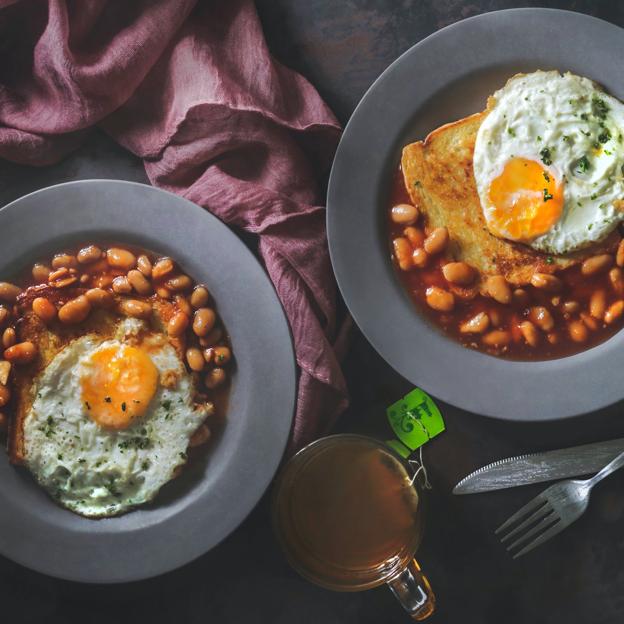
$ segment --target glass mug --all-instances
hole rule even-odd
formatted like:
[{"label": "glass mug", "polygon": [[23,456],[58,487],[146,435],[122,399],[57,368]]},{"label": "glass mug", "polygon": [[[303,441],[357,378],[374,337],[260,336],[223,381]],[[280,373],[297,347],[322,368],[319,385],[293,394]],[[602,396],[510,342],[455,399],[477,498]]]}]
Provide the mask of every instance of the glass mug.
[{"label": "glass mug", "polygon": [[387,584],[409,614],[416,620],[423,620],[435,610],[435,598],[428,582],[414,558],[422,538],[424,516],[420,494],[410,474],[408,464],[388,446],[374,439],[354,434],[339,434],[317,440],[301,450],[287,462],[277,479],[273,493],[272,518],[275,532],[289,562],[304,578],[325,588],[337,591],[359,591]]}]

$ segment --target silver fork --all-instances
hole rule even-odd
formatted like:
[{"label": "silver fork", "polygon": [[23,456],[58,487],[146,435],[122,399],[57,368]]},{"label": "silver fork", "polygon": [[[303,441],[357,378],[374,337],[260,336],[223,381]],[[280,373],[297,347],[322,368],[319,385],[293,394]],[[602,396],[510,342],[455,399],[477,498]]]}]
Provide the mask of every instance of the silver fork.
[{"label": "silver fork", "polygon": [[[588,505],[592,488],[600,481],[624,465],[624,452],[615,458],[591,478],[586,480],[568,480],[557,483],[549,487],[514,514],[495,531],[503,543],[507,542],[506,550],[511,551],[522,545],[524,546],[513,554],[514,559],[519,557],[547,541],[578,519],[585,511]],[[508,542],[513,537],[517,538],[512,543]]]}]

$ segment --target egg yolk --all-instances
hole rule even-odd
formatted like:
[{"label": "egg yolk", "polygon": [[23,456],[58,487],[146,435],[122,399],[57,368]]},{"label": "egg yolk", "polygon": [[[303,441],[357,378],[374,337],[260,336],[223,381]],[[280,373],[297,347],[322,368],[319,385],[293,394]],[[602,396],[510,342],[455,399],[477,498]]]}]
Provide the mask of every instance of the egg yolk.
[{"label": "egg yolk", "polygon": [[553,175],[534,160],[517,157],[507,161],[501,174],[491,182],[488,192],[489,202],[494,207],[488,216],[487,223],[490,230],[494,235],[522,242],[529,242],[548,231],[561,217],[564,203],[563,185],[556,180]]},{"label": "egg yolk", "polygon": [[112,429],[123,429],[128,427],[134,419],[144,414],[157,389],[158,371],[148,354],[136,347],[125,345],[121,347],[111,346],[97,351],[90,357],[89,364],[90,374],[81,379],[83,403],[90,417],[101,426]]}]

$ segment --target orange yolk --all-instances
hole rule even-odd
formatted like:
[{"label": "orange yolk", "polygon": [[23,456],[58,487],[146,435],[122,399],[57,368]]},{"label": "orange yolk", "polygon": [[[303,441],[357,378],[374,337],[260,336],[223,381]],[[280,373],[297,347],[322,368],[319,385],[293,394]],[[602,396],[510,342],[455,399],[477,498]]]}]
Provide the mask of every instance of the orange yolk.
[{"label": "orange yolk", "polygon": [[88,414],[97,423],[103,427],[120,430],[128,427],[134,419],[144,414],[157,389],[158,371],[151,359],[144,351],[136,347],[123,345],[124,347],[112,346],[96,351],[90,358],[90,374],[82,378],[82,399]]},{"label": "orange yolk", "polygon": [[488,192],[489,199],[493,208],[487,219],[488,227],[494,235],[524,242],[529,242],[548,231],[561,217],[564,203],[563,186],[553,176],[536,161],[518,157],[510,160],[506,163],[502,173],[491,182]]}]

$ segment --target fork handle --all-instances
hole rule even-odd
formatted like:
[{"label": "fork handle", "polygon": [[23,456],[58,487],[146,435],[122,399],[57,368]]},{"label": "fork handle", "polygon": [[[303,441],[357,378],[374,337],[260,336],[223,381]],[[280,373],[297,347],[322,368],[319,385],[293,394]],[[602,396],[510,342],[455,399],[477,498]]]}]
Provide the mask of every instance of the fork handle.
[{"label": "fork handle", "polygon": [[618,469],[624,466],[624,451],[617,456],[590,479],[588,480],[588,484],[591,488],[600,481]]}]

